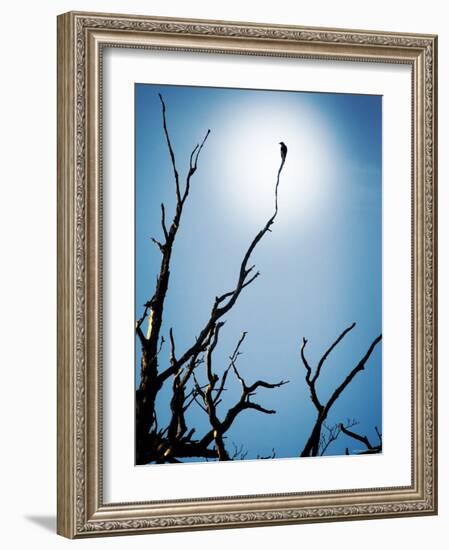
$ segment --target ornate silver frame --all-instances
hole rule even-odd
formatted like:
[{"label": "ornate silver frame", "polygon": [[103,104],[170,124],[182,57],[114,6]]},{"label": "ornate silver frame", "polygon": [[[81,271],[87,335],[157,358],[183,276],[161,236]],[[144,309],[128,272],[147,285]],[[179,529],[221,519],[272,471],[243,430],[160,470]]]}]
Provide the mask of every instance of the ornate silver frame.
[{"label": "ornate silver frame", "polygon": [[[437,84],[437,36],[428,35],[312,28],[245,23],[70,12],[58,17],[58,522],[58,533],[70,538],[212,528],[223,528],[328,521],[437,514],[436,368],[437,338],[436,130]],[[104,45],[258,55],[287,56],[410,64],[412,71],[413,176],[412,227],[413,330],[412,339],[413,377],[412,398],[412,485],[405,487],[264,496],[235,497],[153,503],[104,504],[102,494],[101,395],[101,156],[99,127],[102,49]]]}]

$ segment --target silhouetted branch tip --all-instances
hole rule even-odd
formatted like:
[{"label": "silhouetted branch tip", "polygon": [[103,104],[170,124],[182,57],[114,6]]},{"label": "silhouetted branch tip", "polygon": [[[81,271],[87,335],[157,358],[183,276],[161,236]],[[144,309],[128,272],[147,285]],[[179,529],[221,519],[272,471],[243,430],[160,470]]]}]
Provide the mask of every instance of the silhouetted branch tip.
[{"label": "silhouetted branch tip", "polygon": [[151,241],[156,245],[162,254],[164,253],[164,248],[165,248],[163,244],[153,237],[151,237]]},{"label": "silhouetted branch tip", "polygon": [[166,222],[166,218],[165,207],[163,203],[162,202],[160,206],[161,208],[161,224],[166,242],[169,238],[168,229],[167,231]]},{"label": "silhouetted branch tip", "polygon": [[172,363],[176,363],[175,347],[175,343],[173,331],[173,330],[172,326],[169,330],[170,347],[171,349],[170,353],[171,361]]}]

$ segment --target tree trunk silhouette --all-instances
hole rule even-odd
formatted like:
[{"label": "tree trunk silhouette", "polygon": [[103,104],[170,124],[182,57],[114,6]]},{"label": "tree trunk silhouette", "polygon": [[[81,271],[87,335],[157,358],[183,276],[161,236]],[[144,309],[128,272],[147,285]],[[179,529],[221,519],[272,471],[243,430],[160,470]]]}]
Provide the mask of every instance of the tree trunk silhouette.
[{"label": "tree trunk silhouette", "polygon": [[[140,342],[142,351],[139,387],[136,392],[136,464],[144,464],[150,462],[175,462],[182,458],[198,456],[208,459],[230,460],[230,456],[224,447],[223,435],[242,411],[250,408],[269,414],[275,413],[250,400],[257,387],[275,388],[287,383],[282,381],[274,385],[261,380],[247,387],[233,363],[232,369],[243,385],[242,395],[236,405],[228,410],[222,422],[218,419],[217,409],[231,366],[225,372],[221,378],[213,372],[212,361],[213,352],[218,343],[219,333],[223,324],[221,320],[235,305],[242,291],[257,279],[260,273],[249,263],[253,252],[260,241],[270,231],[278,213],[278,191],[281,173],[285,163],[285,155],[281,157],[274,192],[274,212],[251,242],[242,259],[235,287],[231,290],[215,297],[210,314],[192,345],[177,357],[173,328],[170,329],[170,363],[164,370],[159,369],[158,357],[164,342],[161,332],[163,321],[164,305],[169,286],[171,260],[176,237],[181,224],[182,214],[189,195],[192,178],[197,170],[200,154],[210,134],[208,129],[201,143],[197,144],[191,152],[187,177],[182,188],[167,124],[166,107],[163,97],[159,94],[162,112],[162,124],[174,177],[176,202],[174,217],[169,227],[167,225],[165,204],[161,203],[161,225],[163,240],[151,239],[161,253],[161,261],[154,294],[144,305],[143,315],[136,321],[136,333]],[[211,429],[200,438],[193,439],[195,428],[188,429],[184,413],[194,403],[200,405],[207,412]],[[156,399],[161,389],[172,376],[172,395],[170,403],[171,419],[168,426],[162,429],[157,426]],[[208,385],[204,389],[195,381],[192,388],[188,389],[197,368],[205,363]],[[142,329],[144,321],[148,321],[148,330],[146,336]],[[214,442],[215,449],[208,448]]]}]

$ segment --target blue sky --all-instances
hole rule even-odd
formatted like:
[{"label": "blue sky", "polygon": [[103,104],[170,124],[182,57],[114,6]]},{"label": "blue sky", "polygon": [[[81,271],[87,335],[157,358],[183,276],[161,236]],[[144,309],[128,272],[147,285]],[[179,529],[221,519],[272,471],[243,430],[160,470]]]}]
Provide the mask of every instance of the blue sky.
[{"label": "blue sky", "polygon": [[[265,415],[255,411],[243,411],[226,437],[227,446],[243,445],[249,459],[275,451],[278,458],[298,456],[313,425],[315,413],[304,378],[305,372],[298,355],[302,336],[308,338],[307,354],[313,366],[341,331],[355,321],[357,326],[328,358],[316,389],[323,402],[363,355],[374,338],[382,331],[381,195],[381,96],[252,90],[137,84],[135,88],[136,214],[136,315],[141,316],[142,304],[152,296],[161,256],[149,237],[162,238],[160,224],[160,202],[165,202],[168,220],[172,217],[175,200],[173,175],[163,132],[159,93],[163,95],[167,108],[167,120],[182,182],[187,172],[190,152],[210,127],[211,133],[201,155],[174,248],[163,329],[167,341],[169,327],[173,327],[178,351],[188,348],[207,319],[215,296],[233,288],[244,251],[273,211],[273,191],[280,158],[278,142],[284,141],[289,149],[279,188],[279,213],[272,230],[258,246],[252,258],[262,276],[244,290],[235,307],[227,314],[213,365],[220,374],[242,331],[248,332],[239,361],[240,372],[249,382],[261,379],[274,382],[287,378],[290,383],[277,389],[260,389],[255,400],[266,407],[278,410],[276,415]],[[379,344],[363,372],[359,374],[336,403],[328,419],[329,425],[354,418],[360,423],[353,429],[377,442],[374,427],[382,425],[381,383],[382,379],[381,348]],[[239,383],[231,377],[221,406],[222,416],[240,395]],[[157,408],[160,425],[169,418],[169,383],[159,396]],[[191,407],[189,421],[200,432],[209,429],[205,413],[198,407]],[[345,448],[355,449],[355,442],[341,435],[326,454],[342,454]],[[139,380],[140,349],[136,342],[136,384]],[[168,345],[160,354],[161,365],[168,365]]]}]

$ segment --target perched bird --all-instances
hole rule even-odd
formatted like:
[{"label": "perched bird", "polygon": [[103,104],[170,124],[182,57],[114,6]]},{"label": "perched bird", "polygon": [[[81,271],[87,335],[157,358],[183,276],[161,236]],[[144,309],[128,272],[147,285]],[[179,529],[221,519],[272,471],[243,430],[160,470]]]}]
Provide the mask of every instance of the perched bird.
[{"label": "perched bird", "polygon": [[285,143],[283,142],[279,142],[279,143],[281,146],[280,152],[281,154],[281,158],[284,163],[287,153],[287,147]]}]

